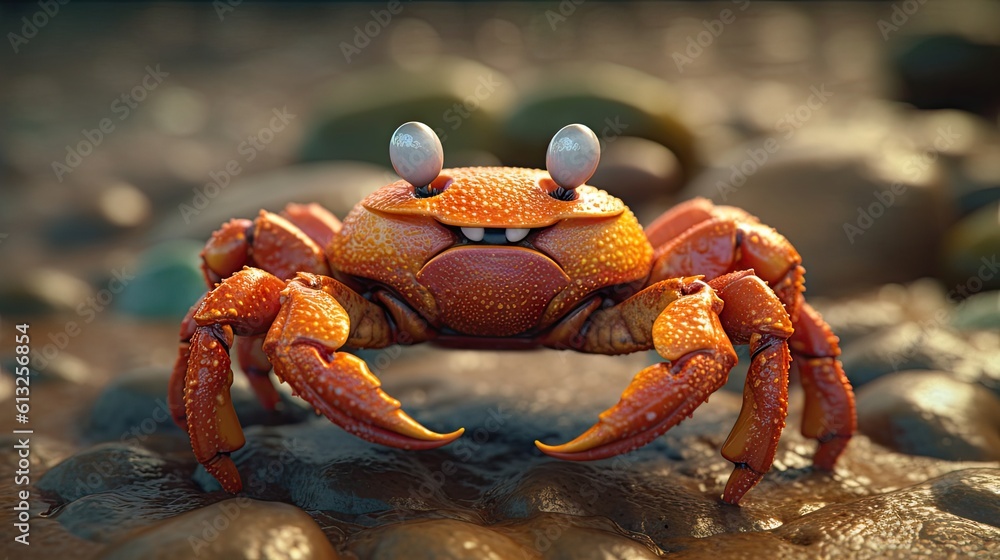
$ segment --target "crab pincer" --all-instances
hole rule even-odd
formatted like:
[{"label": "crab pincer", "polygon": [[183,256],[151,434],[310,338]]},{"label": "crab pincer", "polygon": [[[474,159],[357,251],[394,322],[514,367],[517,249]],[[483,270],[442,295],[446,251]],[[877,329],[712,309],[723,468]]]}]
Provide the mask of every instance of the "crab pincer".
[{"label": "crab pincer", "polygon": [[[244,439],[229,393],[232,377],[230,354],[234,334],[248,337],[267,333],[263,348],[279,379],[290,384],[295,393],[332,421],[354,435],[376,443],[408,449],[428,449],[447,444],[462,434],[463,428],[446,435],[428,430],[402,411],[399,402],[381,390],[379,381],[357,356],[336,351],[348,341],[351,330],[350,315],[329,292],[337,292],[340,285],[332,279],[304,273],[287,283],[260,269],[247,268],[227,278],[207,296],[193,317],[196,327],[189,343],[184,395],[187,428],[196,457],[227,491],[235,493],[242,489],[241,479],[229,454],[243,446]],[[384,336],[388,334],[387,322],[380,332]]]}]

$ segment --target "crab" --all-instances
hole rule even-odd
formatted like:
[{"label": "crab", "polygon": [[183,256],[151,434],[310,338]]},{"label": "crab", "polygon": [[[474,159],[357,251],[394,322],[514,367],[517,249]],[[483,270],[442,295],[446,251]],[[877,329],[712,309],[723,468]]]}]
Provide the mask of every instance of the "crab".
[{"label": "crab", "polygon": [[317,204],[289,204],[280,215],[262,210],[255,220],[233,219],[212,235],[201,256],[209,289],[182,320],[179,353],[169,384],[169,408],[176,423],[187,431],[196,458],[227,492],[241,492],[241,478],[230,455],[246,443],[230,397],[231,348],[262,405],[273,410],[280,400],[269,371],[321,414],[350,433],[374,443],[411,450],[435,449],[457,439],[464,430],[436,434],[403,412],[399,401],[385,393],[363,360],[348,350],[429,343],[456,348],[525,349],[541,347],[614,355],[654,349],[663,360],[640,371],[614,406],[580,436],[558,446],[535,441],[541,452],[559,459],[582,461],[606,458],[640,448],[682,421],[724,384],[737,359],[733,344],[748,344],[751,357],[739,417],[720,451],[734,466],[721,498],[735,505],[770,469],[786,419],[789,366],[794,360],[805,394],[802,434],[819,442],[812,462],[819,469],[831,470],[856,429],[854,395],[839,360],[838,338],[804,298],[804,272],[799,254],[783,236],[744,211],[695,198],[670,209],[644,229],[622,201],[586,183],[598,165],[599,143],[591,129],[569,125],[552,137],[544,170],[500,167],[442,169],[442,144],[428,126],[416,122],[403,124],[390,140],[390,158],[402,179],[382,187],[360,202],[342,222]]}]

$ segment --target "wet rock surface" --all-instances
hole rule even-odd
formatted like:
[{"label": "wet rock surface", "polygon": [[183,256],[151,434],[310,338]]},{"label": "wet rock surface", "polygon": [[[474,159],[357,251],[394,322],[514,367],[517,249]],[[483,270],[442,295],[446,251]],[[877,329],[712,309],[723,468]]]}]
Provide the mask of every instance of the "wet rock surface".
[{"label": "wet rock surface", "polygon": [[[386,388],[418,420],[438,432],[465,426],[465,436],[449,446],[426,452],[408,452],[363,442],[289,400],[290,416],[264,417],[238,375],[233,397],[244,424],[247,446],[231,455],[243,475],[244,493],[234,498],[195,462],[185,436],[168,421],[143,427],[143,416],[153,418],[164,395],[168,371],[154,368],[133,372],[103,390],[94,402],[121,415],[93,414],[81,429],[90,441],[107,441],[63,453],[61,462],[50,460],[37,486],[43,501],[35,505],[48,532],[87,543],[100,558],[153,557],[267,557],[267,543],[251,535],[267,533],[301,548],[304,558],[650,558],[665,554],[696,558],[714,555],[752,557],[876,557],[888,550],[959,556],[996,554],[1000,481],[996,424],[997,397],[981,385],[958,380],[946,372],[913,372],[881,376],[858,390],[861,428],[833,474],[811,469],[814,444],[798,434],[803,396],[793,380],[788,422],[772,469],[736,508],[722,503],[719,497],[733,466],[718,453],[739,412],[741,397],[731,390],[718,391],[693,417],[642,449],[617,458],[587,463],[558,462],[537,452],[532,441],[562,442],[585,430],[654,355],[592,356],[552,351],[497,353],[416,348],[407,348],[380,373]],[[932,415],[936,390],[964,399],[951,408],[962,413]],[[859,341],[886,329],[868,326]],[[904,301],[912,286],[888,298]]]},{"label": "wet rock surface", "polygon": [[[130,535],[114,545],[99,557],[103,560],[141,558],[153,560],[191,557],[239,559],[298,558],[304,560],[334,560],[340,558],[315,522],[304,512],[292,506],[271,502],[261,502],[238,497],[180,515]],[[177,538],[186,534],[188,538]]]}]

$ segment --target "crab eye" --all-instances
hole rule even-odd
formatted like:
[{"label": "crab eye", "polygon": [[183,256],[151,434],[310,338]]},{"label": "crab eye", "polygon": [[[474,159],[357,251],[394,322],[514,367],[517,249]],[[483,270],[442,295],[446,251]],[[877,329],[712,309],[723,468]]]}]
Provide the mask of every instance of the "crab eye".
[{"label": "crab eye", "polygon": [[546,167],[553,180],[560,188],[550,193],[559,198],[566,199],[567,191],[572,191],[590,179],[597,167],[600,157],[600,144],[594,132],[589,128],[581,124],[573,124],[562,128],[553,137],[548,147],[546,159]]},{"label": "crab eye", "polygon": [[443,150],[440,140],[432,129],[423,123],[412,121],[402,125],[395,131],[390,140],[389,151],[391,163],[399,176],[414,186],[419,197],[422,191],[425,197],[435,195],[427,188],[441,172],[443,165]]}]

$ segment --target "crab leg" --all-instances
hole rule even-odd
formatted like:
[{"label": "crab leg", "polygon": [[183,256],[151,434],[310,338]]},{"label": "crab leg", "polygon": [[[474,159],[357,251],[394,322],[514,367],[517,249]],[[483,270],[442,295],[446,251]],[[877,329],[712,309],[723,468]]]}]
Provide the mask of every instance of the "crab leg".
[{"label": "crab leg", "polygon": [[168,407],[175,424],[186,431],[187,425],[184,397],[185,378],[190,356],[190,341],[193,336],[197,326],[193,317],[202,304],[208,293],[201,296],[188,311],[181,323],[179,336],[180,340],[178,354],[168,385],[167,399]]},{"label": "crab leg", "polygon": [[[630,323],[636,320],[646,322],[645,331],[650,332],[648,316],[644,321],[639,315],[661,309],[652,322],[652,343],[666,362],[647,367],[636,376],[615,406],[600,414],[598,423],[567,444],[552,446],[535,441],[540,450],[553,457],[570,460],[594,460],[625,453],[649,443],[688,416],[725,382],[729,371],[736,361],[736,356],[718,316],[723,304],[708,285],[694,277],[662,282],[643,291],[616,307],[595,312],[590,321],[592,335],[578,349],[585,351],[602,351],[616,339],[628,339],[633,331],[641,338],[642,325]],[[669,299],[665,307],[651,308],[642,305]]]},{"label": "crab leg", "polygon": [[237,358],[240,368],[246,376],[261,405],[268,411],[274,411],[281,400],[280,395],[269,377],[269,373],[272,368],[262,348],[265,334],[250,336],[240,336],[235,342]]},{"label": "crab leg", "polygon": [[260,269],[246,268],[224,280],[216,289],[204,296],[204,301],[191,317],[196,326],[191,336],[186,367],[183,397],[187,429],[195,456],[205,469],[217,479],[226,491],[237,494],[242,488],[240,477],[229,454],[243,446],[245,439],[230,398],[230,388],[233,377],[229,352],[234,340],[234,332],[242,336],[251,336],[265,332],[279,307],[279,294],[286,283]]},{"label": "crab leg", "polygon": [[733,343],[750,345],[751,363],[746,379],[741,412],[734,427],[722,448],[722,455],[736,465],[723,493],[723,500],[732,504],[737,503],[747,491],[757,484],[771,467],[787,412],[788,371],[790,356],[786,340],[792,333],[792,323],[783,306],[771,289],[750,271],[743,271],[722,276],[709,282],[726,304],[719,318]]},{"label": "crab leg", "polygon": [[[330,278],[300,274],[282,293],[283,304],[266,338],[264,348],[279,378],[289,383],[296,393],[332,421],[354,435],[376,443],[406,449],[429,449],[444,445],[462,435],[464,428],[448,434],[438,434],[425,428],[402,411],[399,402],[381,390],[379,381],[360,358],[337,350],[347,342],[352,325],[347,310],[329,291],[343,289],[342,285]],[[388,328],[387,324],[366,326],[374,330]]]},{"label": "crab leg", "polygon": [[802,308],[795,324],[795,331],[790,340],[794,358],[799,370],[802,385],[805,391],[805,408],[801,431],[804,436],[819,440],[819,446],[814,457],[814,464],[820,469],[831,470],[856,430],[855,400],[852,388],[838,358],[840,351],[838,339],[818,313],[806,303]]},{"label": "crab leg", "polygon": [[[210,290],[218,283],[249,264],[287,280],[299,271],[325,274],[328,269],[322,249],[340,231],[341,225],[338,219],[317,204],[288,204],[279,216],[263,210],[254,221],[243,219],[231,219],[212,235],[201,254],[203,274]],[[258,399],[267,410],[274,410],[281,399],[269,377],[271,366],[262,350],[264,334],[251,337],[238,337],[235,342],[239,367],[246,375]],[[184,428],[182,389],[188,356],[188,342],[193,333],[193,311],[202,304],[200,299],[182,322],[180,351],[172,380],[171,408],[176,423]]]}]

